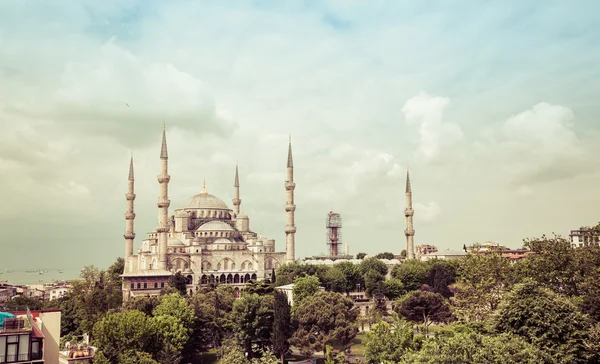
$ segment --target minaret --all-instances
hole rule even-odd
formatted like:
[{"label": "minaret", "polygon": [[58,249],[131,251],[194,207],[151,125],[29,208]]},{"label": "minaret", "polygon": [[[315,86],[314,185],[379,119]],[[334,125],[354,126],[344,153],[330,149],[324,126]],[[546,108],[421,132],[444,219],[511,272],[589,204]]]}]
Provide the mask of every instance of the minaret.
[{"label": "minaret", "polygon": [[240,207],[241,201],[239,193],[239,185],[238,166],[236,161],[236,166],[234,184],[234,197],[232,201],[233,203],[233,210],[234,216],[235,216],[239,215],[240,211]]},{"label": "minaret", "polygon": [[406,206],[405,210],[406,224],[405,234],[406,238],[406,245],[407,259],[415,259],[414,244],[414,237],[415,231],[413,225],[413,219],[414,211],[412,205],[412,193],[409,172],[407,169],[406,186]]},{"label": "minaret", "polygon": [[160,175],[156,176],[160,185],[160,193],[157,205],[159,209],[158,220],[158,226],[156,230],[158,234],[158,269],[167,269],[167,253],[168,233],[170,229],[168,214],[168,208],[170,204],[170,200],[168,198],[168,184],[170,180],[170,176],[168,174],[168,156],[166,140],[166,125],[163,129],[162,142],[160,157]]},{"label": "minaret", "polygon": [[287,179],[285,183],[286,195],[286,202],[285,209],[287,217],[285,230],[286,236],[286,263],[291,263],[295,261],[295,234],[296,230],[294,218],[294,212],[296,207],[294,203],[294,194],[295,184],[293,180],[293,162],[292,155],[291,136],[290,136],[288,153],[287,168]]},{"label": "minaret", "polygon": [[128,260],[133,254],[133,247],[135,235],[134,230],[134,220],[135,216],[134,209],[134,201],[136,197],[134,190],[134,177],[133,158],[133,154],[130,160],[127,195],[125,195],[126,199],[126,210],[125,214],[126,224],[126,230],[124,236],[126,242],[125,247],[125,253],[124,257],[125,261],[125,264],[127,264]]}]

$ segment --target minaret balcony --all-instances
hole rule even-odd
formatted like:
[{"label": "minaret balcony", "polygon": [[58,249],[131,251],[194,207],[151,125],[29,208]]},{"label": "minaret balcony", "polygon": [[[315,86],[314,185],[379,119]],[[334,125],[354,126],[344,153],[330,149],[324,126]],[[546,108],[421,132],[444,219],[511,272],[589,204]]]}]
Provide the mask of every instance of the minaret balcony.
[{"label": "minaret balcony", "polygon": [[289,205],[291,204],[286,204],[285,207],[285,211],[288,212],[294,212],[296,208],[296,205],[293,204]]},{"label": "minaret balcony", "polygon": [[157,204],[158,207],[161,208],[169,207],[170,205],[170,200],[168,199],[158,199]]},{"label": "minaret balcony", "polygon": [[414,215],[414,210],[412,209],[405,209],[404,212],[406,217],[409,217]]},{"label": "minaret balcony", "polygon": [[170,231],[170,228],[167,226],[159,226],[155,229],[157,233],[165,233]]},{"label": "minaret balcony", "polygon": [[414,236],[415,234],[415,230],[413,229],[405,229],[404,232],[406,236]]},{"label": "minaret balcony", "polygon": [[133,212],[126,212],[125,215],[125,219],[128,220],[132,220],[135,218],[136,214]]},{"label": "minaret balcony", "polygon": [[286,225],[285,230],[284,230],[286,234],[295,233],[296,231],[296,227],[294,226]]},{"label": "minaret balcony", "polygon": [[126,200],[130,201],[135,200],[136,196],[136,194],[130,193],[129,193],[125,195],[126,199]]},{"label": "minaret balcony", "polygon": [[127,232],[123,235],[124,237],[124,238],[128,240],[131,240],[135,239],[136,234],[133,232]]},{"label": "minaret balcony", "polygon": [[285,182],[285,189],[289,191],[292,190],[294,190],[296,185],[294,182]]},{"label": "minaret balcony", "polygon": [[233,198],[235,199],[232,199],[233,205],[240,205],[241,203],[241,199],[237,198]]},{"label": "minaret balcony", "polygon": [[170,175],[158,175],[157,178],[159,183],[168,183],[170,180]]}]

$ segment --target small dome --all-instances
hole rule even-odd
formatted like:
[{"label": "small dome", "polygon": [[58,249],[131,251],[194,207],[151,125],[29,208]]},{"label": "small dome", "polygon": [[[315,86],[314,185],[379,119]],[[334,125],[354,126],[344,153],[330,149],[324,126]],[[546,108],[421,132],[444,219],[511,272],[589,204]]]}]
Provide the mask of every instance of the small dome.
[{"label": "small dome", "polygon": [[222,221],[218,220],[214,220],[206,223],[200,226],[197,230],[198,231],[234,231],[234,228],[230,225]]},{"label": "small dome", "polygon": [[218,238],[212,243],[215,244],[229,244],[233,243],[230,239],[226,238]]},{"label": "small dome", "polygon": [[184,246],[184,244],[180,241],[182,240],[176,239],[168,239],[168,246]]},{"label": "small dome", "polygon": [[191,197],[186,201],[182,207],[184,209],[216,209],[229,210],[229,209],[225,202],[214,196],[208,193],[202,192]]}]

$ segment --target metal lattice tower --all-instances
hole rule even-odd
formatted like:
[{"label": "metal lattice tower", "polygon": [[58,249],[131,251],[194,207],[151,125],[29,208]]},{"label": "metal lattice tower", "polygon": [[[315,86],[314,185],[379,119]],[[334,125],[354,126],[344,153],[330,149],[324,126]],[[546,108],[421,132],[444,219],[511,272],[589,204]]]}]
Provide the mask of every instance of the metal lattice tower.
[{"label": "metal lattice tower", "polygon": [[329,212],[326,219],[326,242],[329,246],[330,252],[330,256],[334,257],[338,255],[339,250],[342,243],[342,219],[340,214],[338,213]]}]

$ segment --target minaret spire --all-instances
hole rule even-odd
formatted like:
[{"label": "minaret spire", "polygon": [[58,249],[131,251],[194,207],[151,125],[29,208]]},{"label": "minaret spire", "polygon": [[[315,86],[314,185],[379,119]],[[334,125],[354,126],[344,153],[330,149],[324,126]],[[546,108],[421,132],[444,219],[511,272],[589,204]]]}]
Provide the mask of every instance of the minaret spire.
[{"label": "minaret spire", "polygon": [[235,177],[234,180],[234,197],[232,201],[233,201],[233,210],[234,216],[235,216],[239,215],[240,211],[240,206],[241,202],[239,190],[239,180],[238,165],[236,161]]},{"label": "minaret spire", "polygon": [[406,224],[405,234],[406,238],[406,245],[407,259],[411,259],[415,258],[414,241],[414,236],[415,232],[413,224],[413,218],[414,212],[412,204],[412,192],[410,180],[410,174],[407,168],[406,183],[406,206],[405,210]]},{"label": "minaret spire", "polygon": [[290,135],[288,152],[287,169],[287,179],[285,183],[286,195],[286,203],[285,207],[286,215],[286,224],[285,228],[286,238],[286,263],[291,263],[295,261],[295,235],[296,229],[294,217],[294,214],[296,206],[294,203],[294,196],[295,184],[293,178],[293,165],[292,154],[291,135]]},{"label": "minaret spire", "polygon": [[126,267],[127,267],[129,258],[133,255],[133,246],[135,237],[134,226],[135,213],[134,212],[134,201],[136,197],[134,190],[134,178],[133,157],[133,153],[131,156],[129,169],[128,184],[127,194],[125,195],[126,199],[126,209],[125,213],[126,225],[126,230],[124,236],[126,242],[125,247],[125,254],[124,258]]},{"label": "minaret spire", "polygon": [[170,224],[168,216],[168,208],[170,204],[170,201],[168,197],[168,184],[170,180],[170,176],[168,174],[168,158],[166,138],[166,124],[164,124],[162,137],[162,141],[160,157],[160,173],[157,177],[160,187],[160,193],[157,205],[159,210],[158,219],[158,224],[156,231],[158,234],[158,267],[151,267],[156,270],[156,268],[166,270],[167,268],[167,255],[168,233],[170,230]]}]

